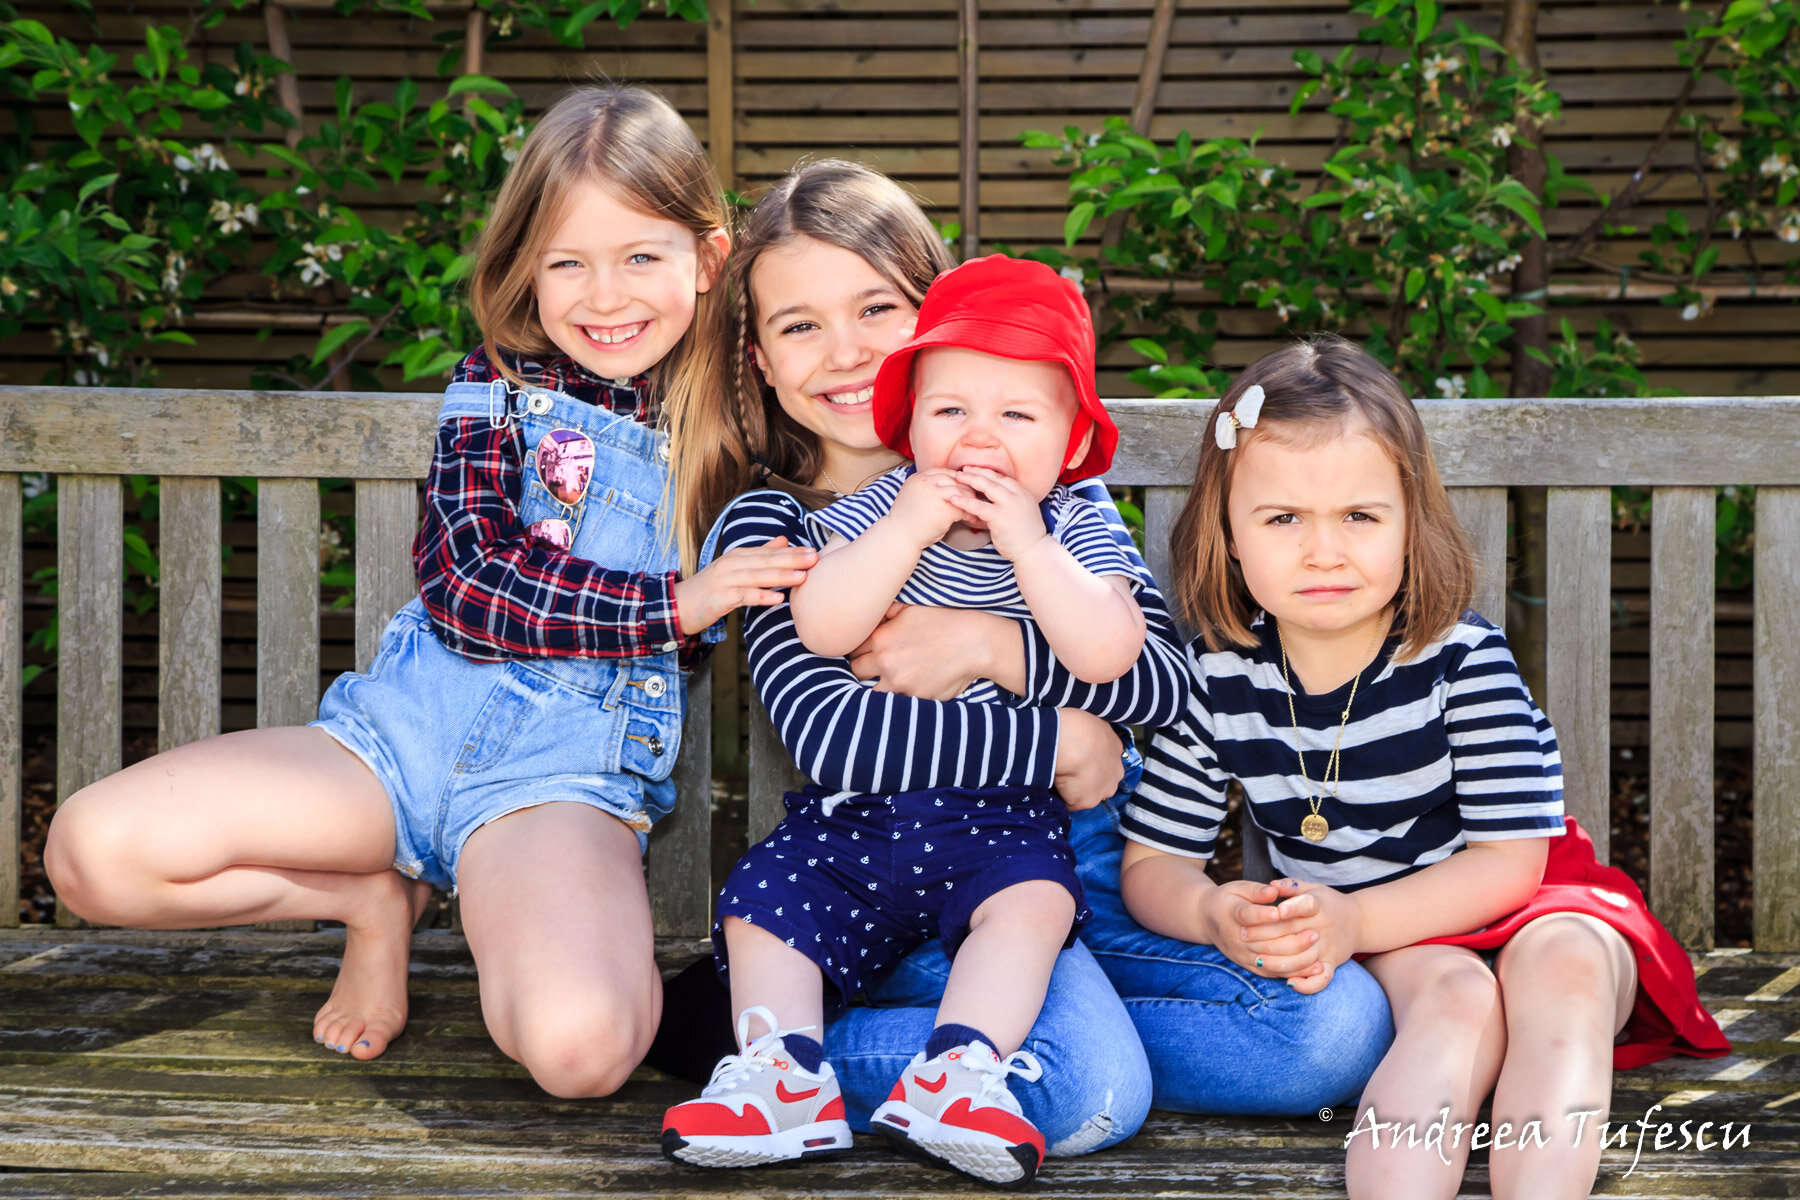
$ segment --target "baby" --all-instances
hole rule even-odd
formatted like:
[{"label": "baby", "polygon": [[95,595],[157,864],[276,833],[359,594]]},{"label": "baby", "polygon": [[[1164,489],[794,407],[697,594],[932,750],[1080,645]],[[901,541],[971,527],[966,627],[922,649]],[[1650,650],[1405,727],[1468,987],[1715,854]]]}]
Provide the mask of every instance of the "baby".
[{"label": "baby", "polygon": [[[743,1165],[830,1153],[850,1146],[837,1080],[812,1030],[927,938],[940,937],[954,960],[933,1033],[871,1118],[871,1128],[905,1151],[993,1183],[1016,1185],[1036,1174],[1045,1146],[1006,1085],[1009,1075],[1038,1078],[1037,1062],[1019,1050],[1041,1008],[1054,962],[1087,915],[1060,799],[1044,790],[1001,786],[1013,747],[996,747],[991,786],[876,795],[809,789],[787,795],[787,817],[734,867],[719,901],[714,951],[729,978],[743,1052],[723,1059],[702,1097],[671,1109],[665,1121],[664,1152],[695,1165]],[[1144,646],[1145,622],[1133,592],[1146,581],[1096,508],[1064,487],[1107,468],[1118,434],[1095,391],[1092,325],[1080,290],[1042,264],[997,256],[970,261],[938,277],[923,300],[913,338],[882,362],[871,401],[877,432],[888,446],[915,459],[816,514],[811,525],[822,558],[789,596],[797,633],[813,653],[843,657],[860,644],[896,602],[974,608],[1036,622],[1059,660],[1084,682],[1107,683],[1128,671]],[[983,700],[1010,701],[991,681],[977,681]],[[981,747],[944,746],[943,754],[983,754]]]}]

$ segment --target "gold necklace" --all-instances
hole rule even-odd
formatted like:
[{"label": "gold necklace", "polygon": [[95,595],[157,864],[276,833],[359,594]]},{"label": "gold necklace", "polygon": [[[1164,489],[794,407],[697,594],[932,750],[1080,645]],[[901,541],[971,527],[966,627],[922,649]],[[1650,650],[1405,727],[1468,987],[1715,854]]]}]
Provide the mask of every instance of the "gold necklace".
[{"label": "gold necklace", "polygon": [[828,471],[821,466],[820,472],[828,488],[840,497],[847,494],[837,486]]},{"label": "gold necklace", "polygon": [[1299,748],[1300,734],[1294,704],[1294,689],[1290,679],[1284,638],[1277,623],[1277,631],[1291,722],[1294,729],[1296,750],[1307,789],[1310,814],[1302,820],[1300,828],[1303,837],[1314,843],[1322,842],[1329,834],[1329,823],[1320,814],[1324,792],[1329,791],[1333,798],[1337,798],[1337,788],[1341,780],[1341,744],[1362,673],[1374,660],[1386,623],[1382,621],[1377,624],[1375,635],[1366,654],[1369,659],[1353,678],[1351,691],[1341,716],[1338,733],[1320,784],[1320,794],[1313,794],[1313,785],[1305,768],[1304,752]]}]

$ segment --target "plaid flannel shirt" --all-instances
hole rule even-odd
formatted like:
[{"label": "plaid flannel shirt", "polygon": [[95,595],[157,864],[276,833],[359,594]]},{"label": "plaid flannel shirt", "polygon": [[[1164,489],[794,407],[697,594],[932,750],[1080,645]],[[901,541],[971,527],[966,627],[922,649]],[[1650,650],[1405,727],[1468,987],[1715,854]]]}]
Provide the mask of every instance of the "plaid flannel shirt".
[{"label": "plaid flannel shirt", "polygon": [[[684,662],[693,658],[697,643],[681,635],[673,587],[680,575],[623,572],[526,540],[519,515],[526,451],[517,427],[492,428],[487,418],[461,418],[440,423],[426,488],[424,522],[414,542],[413,559],[423,602],[442,643],[471,661],[501,661],[525,657],[632,657],[663,652],[672,642],[682,644]],[[509,355],[506,363],[518,375],[569,396],[647,423],[655,406],[645,377],[627,381],[605,381],[561,354],[535,358]],[[482,347],[475,349],[454,369],[453,382],[489,382],[502,377]]]}]

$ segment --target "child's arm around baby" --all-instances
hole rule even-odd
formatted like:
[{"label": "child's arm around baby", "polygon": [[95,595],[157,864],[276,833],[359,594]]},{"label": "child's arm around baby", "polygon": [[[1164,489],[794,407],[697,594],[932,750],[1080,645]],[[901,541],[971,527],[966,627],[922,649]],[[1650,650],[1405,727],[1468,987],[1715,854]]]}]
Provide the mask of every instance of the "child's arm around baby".
[{"label": "child's arm around baby", "polygon": [[983,467],[960,470],[917,471],[902,487],[891,511],[852,542],[834,537],[821,551],[821,559],[791,598],[797,630],[808,648],[819,655],[849,655],[872,634],[927,547],[945,536],[956,522],[973,517],[986,523],[996,551],[1012,563],[1020,593],[1056,657],[1077,679],[1090,684],[1107,683],[1128,671],[1143,649],[1146,628],[1143,614],[1123,576],[1094,576],[1047,532],[1036,500],[1013,479]]}]

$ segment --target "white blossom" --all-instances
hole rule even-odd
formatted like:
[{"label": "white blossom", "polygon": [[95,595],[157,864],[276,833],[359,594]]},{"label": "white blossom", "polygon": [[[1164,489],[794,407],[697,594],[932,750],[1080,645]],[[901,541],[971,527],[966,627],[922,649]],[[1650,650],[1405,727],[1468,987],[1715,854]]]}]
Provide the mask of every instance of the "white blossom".
[{"label": "white blossom", "polygon": [[1490,141],[1494,146],[1503,148],[1511,145],[1515,131],[1512,125],[1501,125],[1495,127],[1490,134]]},{"label": "white blossom", "polygon": [[1078,287],[1083,286],[1085,278],[1084,272],[1080,268],[1072,266],[1064,266],[1059,272],[1061,276],[1071,281]]},{"label": "white blossom", "polygon": [[227,200],[222,198],[214,201],[208,211],[209,217],[217,223],[224,234],[232,234],[238,232],[246,225],[253,225],[257,223],[258,215],[257,205],[249,204],[234,206]]},{"label": "white blossom", "polygon": [[1783,241],[1789,243],[1800,242],[1800,212],[1791,212],[1784,216],[1776,229],[1777,236]]},{"label": "white blossom", "polygon": [[178,252],[171,252],[166,262],[162,278],[162,289],[172,295],[179,292],[187,270],[186,258]]},{"label": "white blossom", "polygon": [[1458,57],[1434,55],[1424,62],[1422,70],[1423,78],[1427,81],[1434,81],[1441,75],[1451,75],[1461,68],[1462,62]]},{"label": "white blossom", "polygon": [[1709,156],[1709,160],[1712,166],[1719,169],[1727,168],[1737,163],[1741,156],[1738,144],[1732,140],[1722,138],[1714,146]]},{"label": "white blossom", "polygon": [[1689,303],[1682,309],[1681,318],[1684,321],[1692,321],[1696,319],[1700,316],[1701,312],[1700,306],[1696,303]]},{"label": "white blossom", "polygon": [[1455,374],[1447,377],[1438,377],[1433,384],[1446,399],[1458,399],[1463,397],[1467,394],[1466,380],[1461,374]]}]

